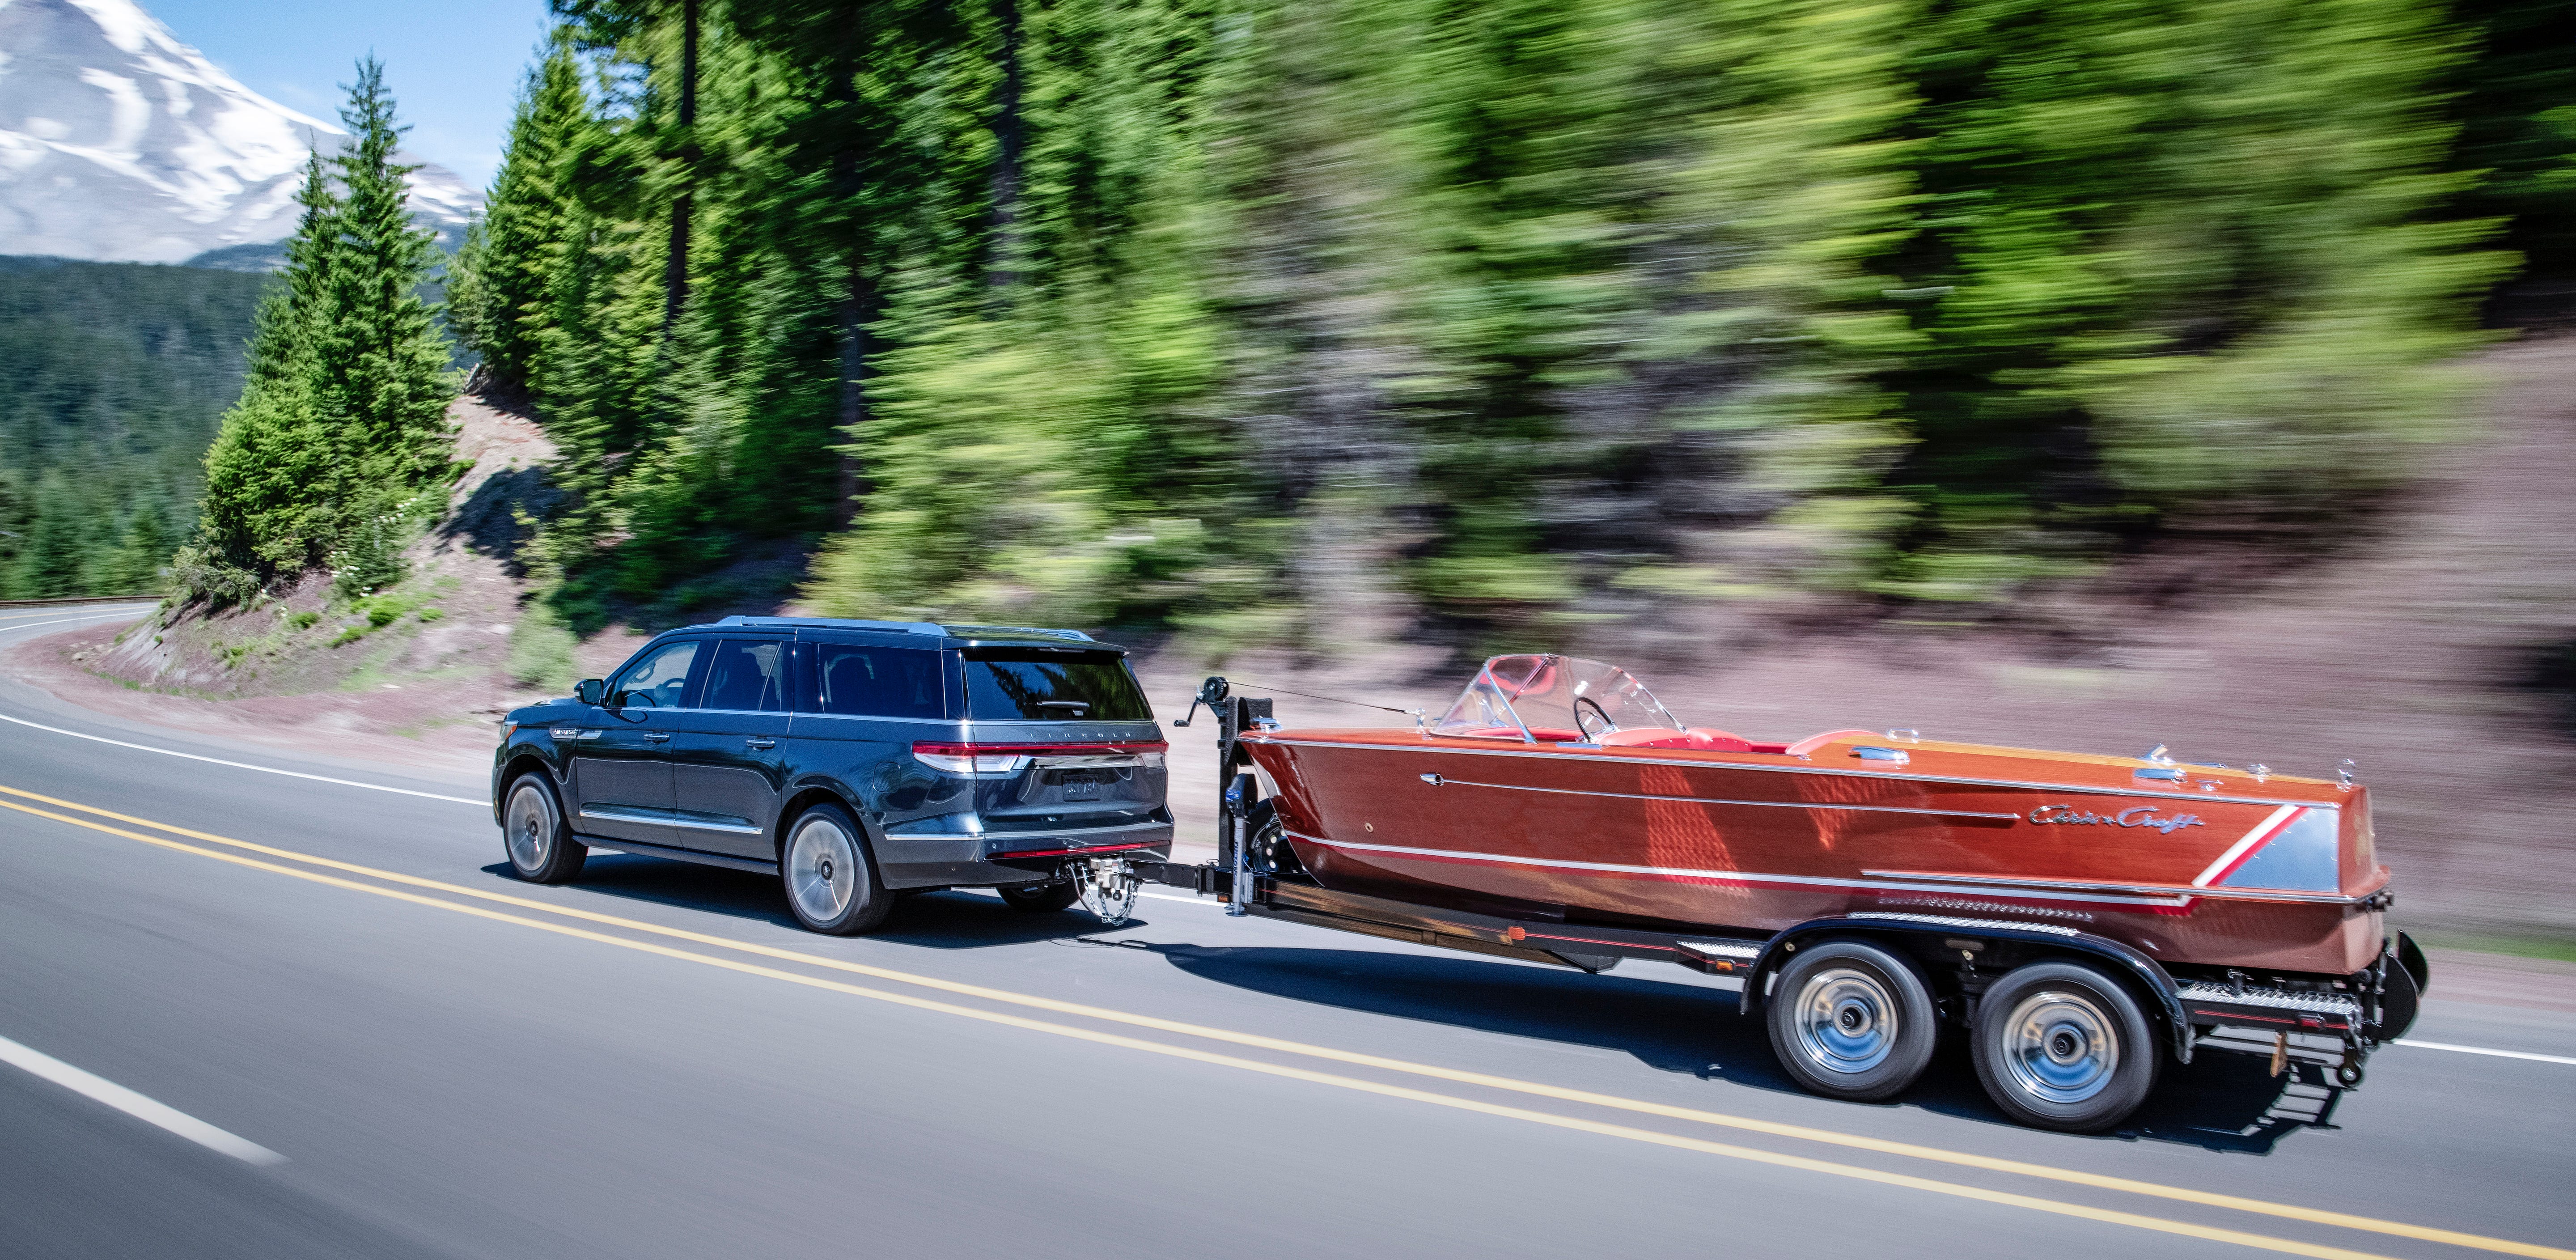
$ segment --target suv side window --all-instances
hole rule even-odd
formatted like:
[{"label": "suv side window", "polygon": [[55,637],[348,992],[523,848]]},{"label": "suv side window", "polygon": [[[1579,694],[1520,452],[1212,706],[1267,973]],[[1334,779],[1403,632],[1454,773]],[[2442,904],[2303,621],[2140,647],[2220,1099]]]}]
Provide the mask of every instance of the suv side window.
[{"label": "suv side window", "polygon": [[941,652],[818,641],[800,656],[812,663],[798,690],[798,711],[832,715],[940,719],[946,717]]},{"label": "suv side window", "polygon": [[611,707],[686,708],[691,670],[699,652],[700,640],[687,639],[673,642],[653,651],[622,670],[609,686],[606,704]]},{"label": "suv side window", "polygon": [[715,645],[697,706],[702,709],[765,712],[785,712],[786,641],[723,639]]}]

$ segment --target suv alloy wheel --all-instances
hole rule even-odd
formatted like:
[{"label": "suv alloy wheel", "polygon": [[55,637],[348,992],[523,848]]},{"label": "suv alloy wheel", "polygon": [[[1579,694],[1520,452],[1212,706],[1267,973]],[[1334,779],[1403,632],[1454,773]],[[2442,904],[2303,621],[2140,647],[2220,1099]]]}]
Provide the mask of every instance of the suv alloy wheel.
[{"label": "suv alloy wheel", "polygon": [[861,934],[883,924],[896,898],[881,884],[870,859],[864,833],[849,812],[837,804],[825,803],[809,807],[789,826],[778,866],[790,909],[804,926],[816,932],[839,935]]}]

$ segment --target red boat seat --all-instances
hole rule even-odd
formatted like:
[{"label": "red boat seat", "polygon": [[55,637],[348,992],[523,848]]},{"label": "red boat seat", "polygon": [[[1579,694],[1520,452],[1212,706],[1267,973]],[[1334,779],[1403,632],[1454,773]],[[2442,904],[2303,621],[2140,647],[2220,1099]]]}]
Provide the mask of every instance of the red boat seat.
[{"label": "red boat seat", "polygon": [[1719,751],[1777,751],[1782,746],[1774,745],[1766,748],[1728,732],[1707,728],[1691,728],[1679,732],[1655,726],[1609,731],[1598,738],[1601,745],[1646,748],[1696,749]]},{"label": "red boat seat", "polygon": [[1804,756],[1818,748],[1841,740],[1855,738],[1883,742],[1885,738],[1879,732],[1852,728],[1847,728],[1817,734],[1786,747],[1784,751],[1791,755]]}]

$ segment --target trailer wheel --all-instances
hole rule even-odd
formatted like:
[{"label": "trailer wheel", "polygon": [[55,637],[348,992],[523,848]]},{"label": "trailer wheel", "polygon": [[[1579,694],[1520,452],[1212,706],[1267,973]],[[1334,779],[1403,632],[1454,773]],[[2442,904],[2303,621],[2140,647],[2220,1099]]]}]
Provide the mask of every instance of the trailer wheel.
[{"label": "trailer wheel", "polygon": [[1076,883],[1064,882],[997,887],[996,891],[1004,903],[1014,910],[1029,913],[1050,913],[1064,910],[1074,903],[1080,891]]},{"label": "trailer wheel", "polygon": [[2008,973],[1980,997],[1971,1053],[1981,1082],[1992,1100],[2013,1119],[2034,1127],[2081,1133],[2106,1131],[2136,1110],[2154,1086],[2161,1060],[2151,1027],[2141,1007],[2123,986],[2091,967],[2068,961],[2030,963]]},{"label": "trailer wheel", "polygon": [[1937,1040],[1935,1008],[1927,985],[1912,965],[1895,953],[1858,940],[1828,940],[1805,946],[1779,974],[1766,1010],[1770,1038],[1780,1062],[1803,1087],[1825,1096],[1856,1101],[1880,1101],[1909,1088],[1929,1063]]}]

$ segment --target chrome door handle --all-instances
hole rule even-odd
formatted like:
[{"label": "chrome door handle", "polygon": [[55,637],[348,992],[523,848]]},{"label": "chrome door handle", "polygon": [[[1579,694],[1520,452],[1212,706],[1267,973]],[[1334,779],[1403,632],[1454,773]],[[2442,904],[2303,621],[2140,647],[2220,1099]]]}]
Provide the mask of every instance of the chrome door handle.
[{"label": "chrome door handle", "polygon": [[649,732],[643,732],[642,738],[651,742],[667,742],[671,737],[669,733]]},{"label": "chrome door handle", "polygon": [[770,738],[746,738],[746,746],[753,749],[768,749],[774,747],[777,741]]}]

